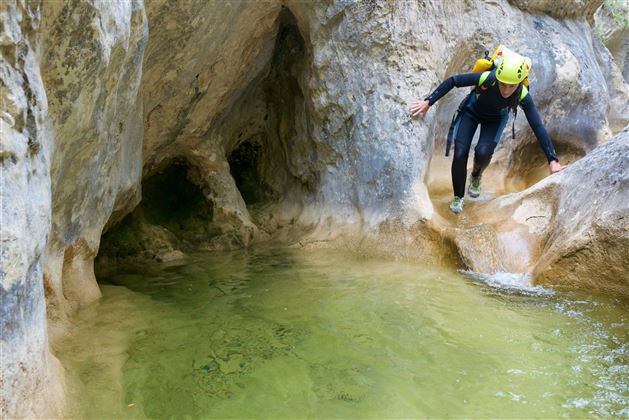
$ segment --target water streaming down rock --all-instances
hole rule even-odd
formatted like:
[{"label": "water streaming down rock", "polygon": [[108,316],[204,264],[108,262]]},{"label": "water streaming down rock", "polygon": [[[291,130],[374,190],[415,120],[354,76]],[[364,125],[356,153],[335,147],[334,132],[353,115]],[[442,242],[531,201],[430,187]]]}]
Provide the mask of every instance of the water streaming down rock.
[{"label": "water streaming down rock", "polygon": [[546,179],[524,191],[503,196],[491,201],[470,206],[469,226],[462,225],[455,234],[455,242],[468,266],[479,272],[491,274],[498,272],[529,273],[536,282],[548,285],[568,287],[580,283],[588,284],[588,289],[605,291],[622,296],[629,295],[629,209],[626,198],[629,192],[629,129],[624,131],[560,173]]},{"label": "water streaming down rock", "polygon": [[462,271],[463,274],[477,281],[488,285],[502,292],[537,296],[544,295],[551,295],[555,293],[553,289],[533,285],[530,274],[524,273],[496,272],[492,274],[479,273],[474,271]]},{"label": "water streaming down rock", "polygon": [[[626,208],[612,197],[626,193],[626,179],[619,176],[615,184],[599,183],[612,173],[603,158],[613,147],[619,159],[627,158],[626,135],[622,134],[592,163],[603,167],[590,178],[586,157],[628,123],[629,95],[618,66],[593,34],[589,23],[601,0],[570,2],[558,8],[556,2],[497,1],[472,6],[466,2],[194,2],[182,4],[165,1],[93,2],[22,2],[11,0],[0,2],[3,93],[1,161],[3,350],[7,368],[5,380],[15,392],[1,396],[0,406],[9,416],[58,415],[55,390],[60,382],[47,344],[66,334],[75,311],[101,296],[92,269],[103,231],[116,228],[140,203],[142,184],[180,159],[188,166],[187,179],[198,188],[206,206],[212,209],[212,225],[220,246],[268,239],[342,247],[438,261],[457,244],[456,224],[438,198],[435,179],[447,179],[447,166],[438,166],[439,144],[456,95],[449,95],[425,121],[409,120],[406,103],[430,91],[444,77],[467,69],[468,60],[501,41],[533,57],[535,64],[533,94],[560,152],[575,149],[574,156],[586,155],[582,165],[524,193],[479,206],[478,215],[500,224],[503,216],[494,207],[522,206],[535,191],[554,203],[549,214],[562,214],[557,220],[579,219],[594,243],[582,253],[577,243],[560,240],[571,225],[545,226],[540,215],[521,210],[514,222],[519,239],[539,227],[539,237],[526,253],[536,278],[626,294],[621,259],[627,255],[625,232]],[[543,164],[517,158],[531,138],[520,118],[517,143],[503,142],[496,155],[494,183],[498,194],[503,193],[513,159],[523,170]],[[512,253],[523,252],[508,226],[491,233],[487,226],[488,264],[513,262]],[[568,193],[584,185],[610,192],[583,218],[578,198]],[[234,153],[245,144],[260,146],[256,169],[235,168]],[[474,230],[460,230],[459,243],[463,258],[470,263],[481,259],[470,254]],[[242,179],[255,173],[265,194],[252,200]],[[590,256],[602,256],[589,268]],[[604,210],[608,200],[615,211]],[[27,365],[27,379],[20,375]]]}]

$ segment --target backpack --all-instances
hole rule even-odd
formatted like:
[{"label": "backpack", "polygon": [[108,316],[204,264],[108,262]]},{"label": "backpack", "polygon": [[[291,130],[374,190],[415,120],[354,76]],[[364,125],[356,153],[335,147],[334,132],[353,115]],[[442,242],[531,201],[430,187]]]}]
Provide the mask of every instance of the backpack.
[{"label": "backpack", "polygon": [[[489,50],[484,52],[485,57],[477,60],[476,61],[473,67],[472,72],[483,72],[495,69],[499,65],[501,61],[505,56],[515,54],[520,55],[506,47],[502,44],[500,44],[490,58],[489,54]],[[521,83],[528,88],[529,84],[528,76],[523,79]],[[532,66],[528,58],[529,66],[532,70]],[[526,57],[522,57],[526,59]]]},{"label": "backpack", "polygon": [[[449,152],[453,140],[457,131],[458,125],[462,112],[469,100],[471,95],[476,94],[477,97],[490,87],[496,83],[496,69],[504,57],[508,55],[517,53],[500,44],[496,49],[490,58],[488,50],[484,52],[485,57],[477,60],[473,67],[472,72],[483,72],[477,86],[473,87],[469,95],[466,96],[459,105],[452,119],[447,138],[445,157],[449,156]],[[529,82],[528,75],[520,83],[509,104],[509,108],[514,112],[514,118],[512,126],[512,138],[515,139],[515,122],[517,115],[517,108],[520,102],[525,98],[528,93]],[[526,58],[528,61],[529,68],[531,68],[530,59]]]}]

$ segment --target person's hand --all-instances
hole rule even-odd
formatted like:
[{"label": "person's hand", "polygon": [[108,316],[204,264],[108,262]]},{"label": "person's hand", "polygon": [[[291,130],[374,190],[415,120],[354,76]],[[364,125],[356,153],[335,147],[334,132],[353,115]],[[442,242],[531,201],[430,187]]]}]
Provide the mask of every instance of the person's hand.
[{"label": "person's hand", "polygon": [[411,115],[414,117],[418,115],[424,115],[428,110],[430,106],[430,105],[428,100],[424,100],[422,101],[415,101],[411,103],[410,112],[411,110]]},{"label": "person's hand", "polygon": [[550,162],[549,165],[550,174],[553,174],[559,172],[564,169],[566,168],[566,166],[562,166],[557,160],[554,160]]}]

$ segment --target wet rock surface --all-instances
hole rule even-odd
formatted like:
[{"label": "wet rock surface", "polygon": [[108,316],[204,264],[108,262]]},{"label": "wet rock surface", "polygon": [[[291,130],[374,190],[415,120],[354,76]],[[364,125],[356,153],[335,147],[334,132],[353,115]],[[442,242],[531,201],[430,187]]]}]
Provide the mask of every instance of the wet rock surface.
[{"label": "wet rock surface", "polygon": [[629,131],[625,130],[563,171],[547,178],[526,190],[478,203],[470,203],[468,219],[461,220],[454,233],[456,244],[467,265],[476,271],[487,273],[506,272],[531,273],[535,283],[557,287],[575,287],[622,296],[629,296],[629,207],[626,202],[629,191]]}]

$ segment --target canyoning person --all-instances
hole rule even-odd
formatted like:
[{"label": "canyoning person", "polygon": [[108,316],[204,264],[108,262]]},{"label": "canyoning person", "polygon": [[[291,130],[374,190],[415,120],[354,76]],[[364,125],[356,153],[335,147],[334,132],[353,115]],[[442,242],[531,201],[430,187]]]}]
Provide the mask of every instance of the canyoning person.
[{"label": "canyoning person", "polygon": [[550,174],[555,173],[565,168],[559,162],[551,140],[543,124],[527,87],[528,82],[527,78],[531,68],[531,60],[500,45],[490,60],[487,51],[485,59],[478,60],[477,64],[482,60],[488,63],[489,70],[455,75],[447,79],[438,86],[436,90],[423,100],[411,102],[411,116],[424,115],[432,105],[454,87],[474,86],[473,90],[460,105],[449,132],[449,139],[446,149],[446,157],[449,153],[450,141],[454,140],[455,148],[451,171],[454,196],[449,208],[455,213],[460,213],[463,209],[463,204],[467,174],[467,161],[473,137],[479,123],[481,127],[479,140],[474,150],[474,163],[468,191],[471,197],[479,197],[482,173],[490,162],[495,148],[508,121],[510,108],[514,111],[514,118],[518,105],[522,108],[531,127],[549,163]]}]

